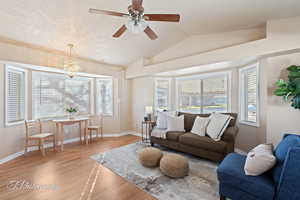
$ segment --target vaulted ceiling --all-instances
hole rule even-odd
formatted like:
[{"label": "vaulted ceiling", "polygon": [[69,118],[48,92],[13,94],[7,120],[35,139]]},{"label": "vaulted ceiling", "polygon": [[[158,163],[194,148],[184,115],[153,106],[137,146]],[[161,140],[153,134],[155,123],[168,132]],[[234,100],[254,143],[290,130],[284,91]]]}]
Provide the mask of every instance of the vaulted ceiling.
[{"label": "vaulted ceiling", "polygon": [[127,31],[120,39],[112,38],[112,34],[127,21],[126,19],[117,17],[89,14],[87,9],[92,8],[103,9],[122,12],[126,12],[128,6],[132,0],[14,0],[1,1],[0,14],[0,36],[57,50],[66,50],[66,46],[69,42],[75,44],[75,52],[80,56],[111,64],[120,65],[126,65],[142,57],[151,57],[184,39],[192,35],[217,33],[249,28],[258,26],[264,24],[267,20],[299,16],[300,14],[300,0],[229,0],[144,0],[145,13],[177,13],[181,14],[181,23],[175,23],[151,22],[149,24],[158,35],[159,39],[155,41],[149,40],[145,34],[135,35]]}]

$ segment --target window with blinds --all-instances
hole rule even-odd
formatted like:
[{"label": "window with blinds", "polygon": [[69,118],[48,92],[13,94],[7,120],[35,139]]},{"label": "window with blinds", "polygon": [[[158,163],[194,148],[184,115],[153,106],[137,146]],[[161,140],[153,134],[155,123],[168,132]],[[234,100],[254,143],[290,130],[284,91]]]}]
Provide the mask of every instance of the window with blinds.
[{"label": "window with blinds", "polygon": [[8,125],[23,122],[26,118],[26,71],[20,68],[18,68],[10,66],[6,66],[6,125]]},{"label": "window with blinds", "polygon": [[197,76],[178,78],[177,81],[177,86],[178,94],[177,99],[179,110],[183,112],[196,113],[228,112],[228,90],[227,92],[228,84],[228,73],[222,73],[221,75],[217,75]]},{"label": "window with blinds", "polygon": [[111,78],[105,78],[101,79],[100,78],[96,79],[96,112],[105,115],[112,116],[113,114],[113,79]]},{"label": "window with blinds", "polygon": [[90,105],[91,83],[91,79],[82,77],[78,77],[71,79],[66,78],[66,76],[62,74],[49,73],[45,72],[32,72],[32,87],[33,115],[33,119],[44,118],[58,117],[66,115],[66,111],[65,111],[67,107],[73,107],[77,108],[79,114],[86,114],[90,113]]},{"label": "window with blinds", "polygon": [[158,110],[167,110],[170,108],[169,103],[170,84],[170,79],[155,79],[155,109]]},{"label": "window with blinds", "polygon": [[240,111],[241,115],[240,117],[240,121],[251,125],[257,125],[259,124],[258,117],[259,117],[258,113],[259,105],[258,106],[259,100],[258,102],[259,96],[259,89],[258,68],[258,64],[250,66],[240,69]]}]

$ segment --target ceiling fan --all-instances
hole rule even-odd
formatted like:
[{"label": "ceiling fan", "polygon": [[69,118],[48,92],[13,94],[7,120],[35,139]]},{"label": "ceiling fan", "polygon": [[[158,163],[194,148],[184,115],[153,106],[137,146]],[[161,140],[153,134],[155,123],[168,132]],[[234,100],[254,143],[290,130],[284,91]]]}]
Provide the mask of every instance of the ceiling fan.
[{"label": "ceiling fan", "polygon": [[120,28],[113,36],[113,37],[117,38],[121,36],[127,29],[134,33],[138,33],[145,32],[150,39],[155,41],[158,37],[156,33],[151,29],[146,21],[153,21],[174,22],[179,22],[180,20],[180,15],[178,14],[144,14],[144,9],[142,5],[143,0],[132,0],[132,4],[128,8],[128,14],[118,12],[110,11],[95,9],[89,9],[89,13],[101,14],[121,17],[125,17],[129,18],[129,21]]}]

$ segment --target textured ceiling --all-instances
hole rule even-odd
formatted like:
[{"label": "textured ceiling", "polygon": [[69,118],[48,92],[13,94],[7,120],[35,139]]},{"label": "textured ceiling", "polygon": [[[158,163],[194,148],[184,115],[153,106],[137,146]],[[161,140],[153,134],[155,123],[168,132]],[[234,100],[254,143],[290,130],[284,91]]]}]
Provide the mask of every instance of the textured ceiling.
[{"label": "textured ceiling", "polygon": [[249,1],[234,0],[144,0],[145,13],[177,13],[181,14],[181,24],[172,23],[152,22],[149,25],[157,32],[159,39],[155,41],[151,41],[143,34],[135,35],[128,32],[119,39],[112,38],[112,34],[127,20],[123,18],[91,14],[87,13],[89,8],[95,8],[126,12],[126,8],[130,4],[130,0],[12,0],[2,0],[0,10],[0,36],[58,50],[66,50],[66,46],[69,42],[75,44],[75,53],[81,56],[112,64],[122,65],[126,65],[142,57],[151,57],[182,40],[190,35],[215,33],[235,30],[253,27],[264,23],[270,19],[274,19],[291,17],[299,15],[300,11],[300,0],[247,0]]}]

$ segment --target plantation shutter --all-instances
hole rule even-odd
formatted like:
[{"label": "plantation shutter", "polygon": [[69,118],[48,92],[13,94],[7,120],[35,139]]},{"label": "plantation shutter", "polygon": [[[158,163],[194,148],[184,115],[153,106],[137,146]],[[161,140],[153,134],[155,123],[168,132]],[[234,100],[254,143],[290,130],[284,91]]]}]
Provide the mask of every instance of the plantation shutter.
[{"label": "plantation shutter", "polygon": [[97,90],[96,105],[97,113],[100,113],[104,115],[113,115],[113,81],[114,80],[106,78],[108,79],[97,79]]},{"label": "plantation shutter", "polygon": [[6,108],[7,109],[6,116],[6,120],[7,124],[12,123],[20,122],[25,120],[25,72],[24,70],[8,66],[7,69],[6,75],[7,83],[6,87],[7,92],[6,103],[7,103]]},{"label": "plantation shutter", "polygon": [[246,92],[247,97],[246,97],[247,121],[254,122],[258,121],[257,120],[256,118],[257,114],[257,71],[255,67],[254,69],[248,70],[246,73],[246,82],[247,94]]}]

